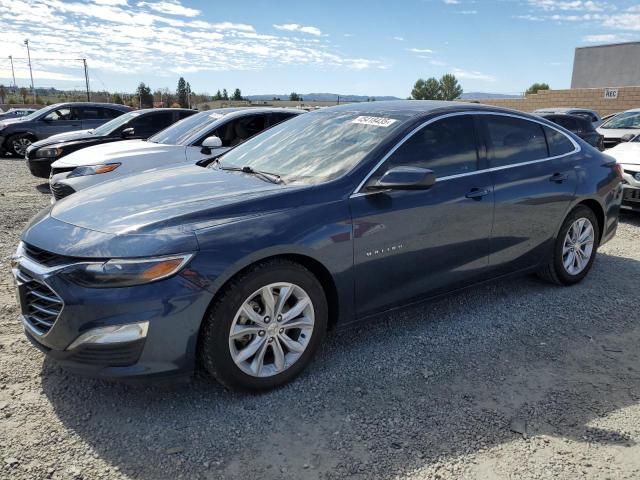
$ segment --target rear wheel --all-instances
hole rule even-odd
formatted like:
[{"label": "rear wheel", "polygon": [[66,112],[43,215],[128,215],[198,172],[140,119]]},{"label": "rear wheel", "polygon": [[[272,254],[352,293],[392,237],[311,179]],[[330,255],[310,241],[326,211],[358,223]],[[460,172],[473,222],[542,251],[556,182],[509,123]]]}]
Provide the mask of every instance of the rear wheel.
[{"label": "rear wheel", "polygon": [[12,136],[7,139],[7,143],[11,152],[16,155],[20,157],[24,157],[26,153],[27,148],[34,142],[31,136],[27,134],[18,134]]},{"label": "rear wheel", "polygon": [[265,390],[279,386],[291,380],[304,369],[323,340],[327,325],[327,304],[323,289],[314,275],[301,265],[285,260],[274,260],[256,266],[232,281],[213,305],[204,321],[199,348],[200,359],[205,369],[221,383],[230,388],[250,390]]},{"label": "rear wheel", "polygon": [[578,206],[566,218],[556,240],[552,257],[539,274],[544,279],[560,285],[570,285],[580,282],[589,272],[595,258],[600,239],[597,219],[593,211],[585,206]]}]

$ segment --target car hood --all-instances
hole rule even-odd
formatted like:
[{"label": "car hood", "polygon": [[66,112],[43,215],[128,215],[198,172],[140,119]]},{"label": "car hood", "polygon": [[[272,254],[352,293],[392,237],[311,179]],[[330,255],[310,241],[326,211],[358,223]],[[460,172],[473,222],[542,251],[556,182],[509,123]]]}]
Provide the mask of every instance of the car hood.
[{"label": "car hood", "polygon": [[0,130],[5,127],[11,125],[19,123],[25,121],[25,118],[19,118],[21,117],[10,118],[12,117],[4,119],[0,119]]},{"label": "car hood", "polygon": [[38,141],[31,144],[33,148],[38,148],[66,141],[89,139],[100,138],[95,136],[90,133],[93,130],[79,130],[75,131],[57,134]]},{"label": "car hood", "polygon": [[191,165],[156,170],[128,176],[78,192],[56,203],[51,210],[51,216],[62,222],[94,231],[117,235],[136,234],[154,234],[170,232],[192,232],[200,228],[248,215],[256,215],[254,201],[294,188],[268,182],[253,175]]},{"label": "car hood", "polygon": [[174,153],[176,156],[176,162],[184,161],[184,151],[186,147],[179,145],[168,145],[155,143],[142,140],[125,140],[93,146],[72,153],[57,161],[52,164],[53,167],[68,167],[75,166],[92,165],[115,162],[131,157],[136,157],[153,155],[170,154]]},{"label": "car hood", "polygon": [[606,154],[611,156],[616,159],[617,162],[621,164],[634,165],[640,165],[640,142],[624,142],[606,151]]},{"label": "car hood", "polygon": [[640,134],[640,129],[614,129],[597,127],[597,132],[602,135],[606,138],[613,138],[618,139],[628,134],[636,135]]}]

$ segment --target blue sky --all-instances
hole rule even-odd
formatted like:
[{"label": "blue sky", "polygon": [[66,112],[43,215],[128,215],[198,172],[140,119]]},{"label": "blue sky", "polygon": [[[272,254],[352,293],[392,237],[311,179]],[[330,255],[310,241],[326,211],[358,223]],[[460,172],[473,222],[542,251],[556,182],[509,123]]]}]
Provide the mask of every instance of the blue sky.
[{"label": "blue sky", "polygon": [[519,93],[536,81],[549,83],[554,88],[567,88],[570,83],[574,47],[640,39],[640,1],[560,0],[491,0],[301,1],[257,1],[225,2],[194,0],[0,0],[0,58],[0,83],[11,84],[11,71],[7,55],[14,55],[18,85],[28,85],[24,39],[29,37],[36,87],[82,88],[83,83],[81,62],[66,59],[88,58],[92,88],[131,92],[141,80],[154,88],[174,88],[181,74],[191,83],[193,91],[214,93],[218,88],[241,88],[244,94],[286,93],[292,91],[407,96],[416,78],[455,73],[465,91]]}]

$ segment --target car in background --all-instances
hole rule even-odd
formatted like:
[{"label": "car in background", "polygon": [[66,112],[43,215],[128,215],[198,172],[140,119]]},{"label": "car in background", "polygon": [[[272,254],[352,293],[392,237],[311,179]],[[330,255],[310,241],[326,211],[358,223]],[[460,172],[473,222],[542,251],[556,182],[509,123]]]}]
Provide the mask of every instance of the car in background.
[{"label": "car in background", "polygon": [[0,153],[9,152],[24,158],[27,149],[32,143],[56,134],[78,130],[95,128],[131,110],[128,106],[113,104],[81,102],[55,104],[38,110],[27,116],[0,121]]},{"label": "car in background", "polygon": [[36,109],[32,108],[11,108],[4,113],[0,113],[0,120],[12,118],[18,118],[26,116],[36,111]]},{"label": "car in background", "polygon": [[624,141],[623,137],[634,136],[640,133],[640,108],[636,108],[620,113],[598,127],[597,131],[604,136],[604,148],[609,149]]},{"label": "car in background", "polygon": [[536,110],[532,113],[539,114],[564,114],[577,115],[585,118],[589,120],[595,127],[599,126],[602,122],[601,118],[597,112],[593,110],[580,108],[563,107],[557,108],[550,107]]},{"label": "car in background", "polygon": [[623,112],[614,112],[616,113],[609,114],[602,117],[602,123],[603,123]]},{"label": "car in background", "polygon": [[176,123],[146,140],[131,140],[90,147],[73,153],[52,164],[50,186],[54,202],[79,190],[133,173],[183,162],[196,162],[224,152],[268,128],[305,112],[297,109],[246,107],[244,108],[221,108],[198,113]]},{"label": "car in background", "polygon": [[153,108],[128,112],[94,129],[74,131],[55,135],[31,144],[27,149],[25,156],[30,171],[35,177],[49,178],[51,171],[51,164],[57,160],[73,152],[90,146],[120,141],[124,139],[145,139],[175,123],[198,112],[191,109],[169,108]]},{"label": "car in background", "polygon": [[614,157],[621,168],[623,180],[623,191],[622,208],[624,208],[640,212],[640,133],[632,137],[625,137],[622,142],[607,151],[607,155]]},{"label": "car in background", "polygon": [[577,135],[591,145],[601,150],[604,150],[603,141],[604,137],[596,131],[596,129],[591,121],[582,116],[567,114],[550,114],[546,113],[539,115],[559,125]]},{"label": "car in background", "polygon": [[285,121],[235,147],[205,167],[194,163],[127,176],[80,192],[39,213],[26,227],[12,262],[25,334],[33,345],[71,371],[112,379],[193,373],[197,365],[229,388],[256,390],[272,389],[291,380],[307,366],[330,328],[345,326],[393,309],[491,280],[534,272],[557,285],[575,285],[588,274],[600,246],[615,236],[621,196],[621,177],[616,162],[550,121],[511,110],[465,103],[415,100],[348,104],[307,113]]}]

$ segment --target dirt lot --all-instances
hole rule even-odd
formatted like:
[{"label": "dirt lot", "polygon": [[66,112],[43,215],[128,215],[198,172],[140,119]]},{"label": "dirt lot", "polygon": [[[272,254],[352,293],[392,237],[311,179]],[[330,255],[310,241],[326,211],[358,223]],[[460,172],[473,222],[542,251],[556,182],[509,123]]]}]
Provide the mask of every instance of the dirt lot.
[{"label": "dirt lot", "polygon": [[590,276],[574,288],[556,288],[531,277],[495,283],[435,302],[403,310],[355,330],[332,333],[311,368],[293,384],[272,393],[252,396],[232,394],[200,377],[189,384],[170,388],[117,385],[71,376],[43,357],[22,336],[8,262],[25,222],[49,201],[47,195],[39,192],[22,161],[0,158],[0,477],[4,479],[198,478],[310,478],[508,479],[513,478],[608,479],[640,479],[640,216],[624,215],[616,238],[602,248]]}]

